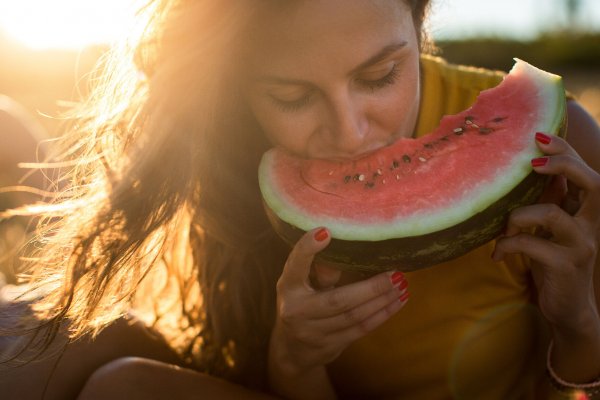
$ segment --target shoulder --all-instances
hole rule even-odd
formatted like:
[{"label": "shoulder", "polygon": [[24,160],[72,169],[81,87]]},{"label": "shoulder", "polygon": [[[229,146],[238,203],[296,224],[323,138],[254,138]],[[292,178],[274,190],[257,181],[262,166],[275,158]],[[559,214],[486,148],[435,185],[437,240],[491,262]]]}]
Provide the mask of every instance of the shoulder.
[{"label": "shoulder", "polygon": [[598,123],[587,111],[583,106],[574,99],[569,99],[567,103],[568,123],[567,140],[570,144],[586,162],[591,167],[600,173],[600,127]]},{"label": "shoulder", "polygon": [[423,54],[421,57],[421,66],[424,79],[438,79],[448,85],[454,85],[462,88],[480,91],[498,85],[507,73],[502,71],[483,68],[474,66],[451,63],[443,58],[431,55]]}]

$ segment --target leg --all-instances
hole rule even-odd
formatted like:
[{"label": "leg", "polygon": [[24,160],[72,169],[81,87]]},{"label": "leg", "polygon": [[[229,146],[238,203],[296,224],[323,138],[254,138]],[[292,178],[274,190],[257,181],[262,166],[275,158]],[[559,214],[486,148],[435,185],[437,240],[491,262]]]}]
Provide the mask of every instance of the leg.
[{"label": "leg", "polygon": [[[141,357],[153,359],[172,364],[178,363],[179,359],[160,338],[150,333],[142,324],[123,319],[117,321],[100,333],[95,340],[83,339],[69,345],[60,357],[60,352],[54,351],[38,360],[17,368],[8,368],[4,365],[0,365],[0,378],[1,398],[9,400],[41,399],[45,389],[44,400],[75,399],[91,375],[102,366],[122,357]],[[4,359],[13,337],[0,337],[0,358]],[[66,340],[64,335],[57,338],[53,347],[59,350],[63,348]]]},{"label": "leg", "polygon": [[188,400],[195,399],[233,399],[266,399],[273,398],[266,394],[252,391],[241,386],[191,370],[153,360],[130,357],[113,361],[96,370],[87,382],[77,400],[99,400],[103,399],[122,400],[133,400],[140,399],[147,400],[170,399]]}]

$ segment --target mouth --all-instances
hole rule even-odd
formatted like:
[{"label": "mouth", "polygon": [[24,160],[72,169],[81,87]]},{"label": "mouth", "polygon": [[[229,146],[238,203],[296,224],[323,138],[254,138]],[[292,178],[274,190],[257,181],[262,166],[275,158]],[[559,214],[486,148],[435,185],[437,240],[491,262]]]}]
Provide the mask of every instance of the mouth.
[{"label": "mouth", "polygon": [[397,142],[400,139],[404,137],[399,134],[394,134],[389,136],[387,140],[375,142],[364,148],[361,148],[360,151],[355,154],[342,154],[344,155],[337,154],[315,157],[304,157],[307,158],[318,159],[335,162],[342,162],[340,163],[348,162],[357,161],[367,157],[380,150],[390,146]]}]

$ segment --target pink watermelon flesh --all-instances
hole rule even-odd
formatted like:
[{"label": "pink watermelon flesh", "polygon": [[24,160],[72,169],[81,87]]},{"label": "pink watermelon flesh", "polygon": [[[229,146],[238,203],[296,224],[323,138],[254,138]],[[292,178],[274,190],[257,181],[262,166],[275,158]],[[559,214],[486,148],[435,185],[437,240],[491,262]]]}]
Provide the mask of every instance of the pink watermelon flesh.
[{"label": "pink watermelon flesh", "polygon": [[539,131],[558,134],[564,119],[564,92],[560,78],[540,70],[522,61],[518,62],[499,86],[482,92],[472,107],[456,115],[444,117],[436,130],[418,139],[400,138],[393,144],[361,158],[344,162],[301,158],[278,148],[272,149],[263,156],[259,175],[262,192],[267,208],[285,222],[305,231],[318,226],[328,226],[334,238],[355,241],[374,241],[423,235],[451,227],[476,215],[507,194],[531,173],[530,159],[540,154],[534,143],[534,132]]}]

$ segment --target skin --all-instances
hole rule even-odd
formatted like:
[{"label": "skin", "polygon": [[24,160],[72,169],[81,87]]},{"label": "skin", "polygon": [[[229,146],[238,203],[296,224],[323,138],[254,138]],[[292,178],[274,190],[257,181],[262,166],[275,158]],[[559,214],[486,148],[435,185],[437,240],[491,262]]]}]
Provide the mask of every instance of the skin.
[{"label": "skin", "polygon": [[[386,1],[353,2],[333,1],[300,2],[291,12],[279,13],[266,24],[257,49],[247,96],[258,122],[272,142],[300,155],[313,158],[351,159],[412,134],[418,105],[418,51],[414,27],[406,4]],[[554,329],[552,362],[557,373],[567,381],[584,382],[596,378],[600,372],[600,322],[593,281],[598,249],[600,213],[600,181],[598,160],[588,165],[566,141],[556,138],[547,144],[536,142],[547,156],[545,166],[534,167],[537,173],[561,176],[546,195],[550,202],[519,209],[510,216],[505,237],[499,240],[493,258],[498,262],[508,253],[522,253],[531,258],[540,309]],[[337,358],[348,345],[380,325],[401,309],[408,298],[405,280],[391,280],[391,274],[381,274],[370,279],[341,286],[339,280],[348,278],[326,266],[313,263],[314,255],[328,244],[327,232],[316,230],[306,234],[292,251],[277,287],[279,313],[271,338],[270,355],[270,378],[273,389],[283,396],[334,398],[335,394],[327,376],[326,365]],[[569,139],[580,148],[600,148],[600,129],[575,102],[571,102],[568,109],[570,124]],[[400,71],[394,82],[374,90],[364,90],[364,76],[379,79],[390,71],[390,65]],[[577,193],[578,212],[570,214],[561,208],[567,182]],[[404,43],[399,51],[372,65],[365,61],[389,44]],[[544,236],[527,234],[527,229],[540,227],[546,232]],[[585,154],[589,160],[597,160],[589,150]]]},{"label": "skin", "polygon": [[[272,22],[261,24],[253,54],[246,92],[248,102],[263,130],[273,143],[305,157],[337,159],[352,159],[391,143],[399,137],[410,137],[414,131],[419,105],[419,50],[417,36],[409,8],[404,2],[376,1],[368,2],[337,0],[333,1],[300,2],[282,12],[278,9],[262,17]],[[406,281],[402,279],[392,282],[390,273],[384,273],[370,279],[327,291],[315,291],[309,281],[313,255],[326,246],[330,238],[318,241],[310,231],[292,251],[277,287],[279,315],[270,342],[270,381],[277,394],[292,397],[331,398],[336,396],[327,377],[326,365],[331,362],[350,344],[380,325],[401,309],[408,299]],[[321,286],[331,286],[339,281],[340,273],[325,266],[317,266],[312,273]]]},{"label": "skin", "polygon": [[[309,157],[350,159],[388,144],[399,137],[411,135],[419,105],[416,35],[408,11],[402,3],[386,1],[320,0],[301,2],[284,13],[261,16],[270,19],[256,33],[262,46],[252,49],[257,58],[249,61],[245,92],[252,110],[267,135],[274,143]],[[558,176],[542,203],[517,210],[511,214],[505,237],[499,239],[493,257],[500,261],[507,253],[523,253],[534,261],[533,270],[540,308],[553,327],[554,349],[551,361],[557,373],[567,381],[583,382],[600,376],[600,323],[594,287],[600,283],[597,262],[600,216],[600,158],[595,149],[600,149],[600,128],[576,102],[569,102],[569,143],[559,139],[538,146],[548,157],[547,165],[534,168],[538,173]],[[269,371],[272,390],[281,396],[293,398],[334,398],[335,394],[326,373],[326,366],[351,343],[379,326],[400,310],[408,299],[407,283],[400,274],[384,273],[362,281],[345,276],[327,266],[313,263],[314,255],[327,246],[330,240],[327,230],[317,228],[304,235],[290,253],[277,286],[278,313],[270,342]],[[172,389],[185,398],[201,393],[204,398],[230,396],[242,398],[258,395],[193,371],[173,368],[169,356],[142,351],[132,358],[127,353],[114,355],[113,361],[98,360],[101,349],[89,343],[73,351],[56,372],[56,379],[65,379],[65,374],[76,369],[77,356],[89,358],[92,365],[69,382],[71,389],[83,387],[79,398],[165,398]],[[364,86],[364,81],[379,81],[397,63],[400,70],[393,84],[373,89]],[[406,43],[395,53],[390,53],[373,63],[364,64],[393,43]],[[137,342],[130,328],[123,328],[118,334]],[[531,227],[542,227],[544,232],[538,235],[526,233]],[[159,380],[165,391],[147,389]]]},{"label": "skin", "polygon": [[[250,62],[250,72],[246,89],[248,103],[265,133],[274,143],[305,157],[333,159],[345,159],[354,158],[391,143],[399,137],[411,137],[417,119],[419,100],[419,47],[410,11],[403,2],[375,1],[366,5],[362,2],[318,1],[314,2],[301,2],[284,10],[265,11],[261,18],[270,22],[258,31]],[[349,50],[348,42],[353,44]]]}]

